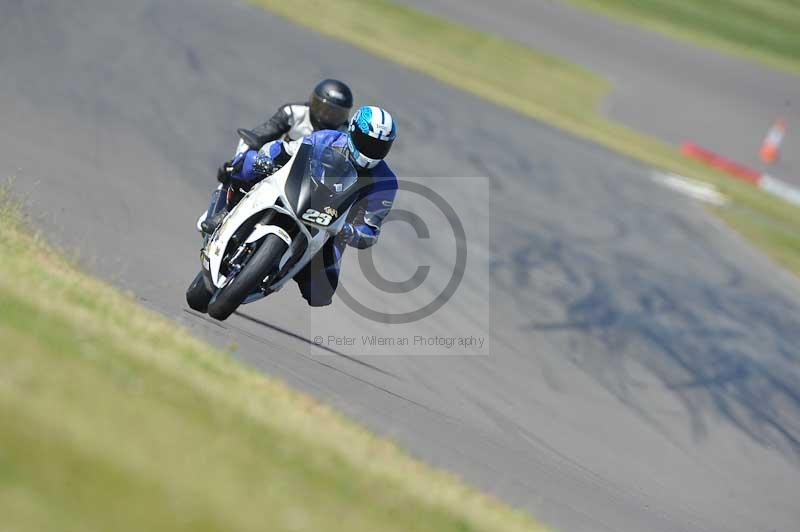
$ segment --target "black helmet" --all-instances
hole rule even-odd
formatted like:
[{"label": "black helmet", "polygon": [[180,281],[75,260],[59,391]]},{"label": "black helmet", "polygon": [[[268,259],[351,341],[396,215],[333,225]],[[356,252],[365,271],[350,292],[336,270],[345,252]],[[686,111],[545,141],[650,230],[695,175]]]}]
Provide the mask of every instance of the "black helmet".
[{"label": "black helmet", "polygon": [[340,81],[332,79],[325,79],[316,85],[311,95],[309,103],[310,109],[310,118],[313,126],[316,130],[323,129],[337,129],[347,123],[350,111],[353,105],[353,98],[352,93],[348,86]]}]

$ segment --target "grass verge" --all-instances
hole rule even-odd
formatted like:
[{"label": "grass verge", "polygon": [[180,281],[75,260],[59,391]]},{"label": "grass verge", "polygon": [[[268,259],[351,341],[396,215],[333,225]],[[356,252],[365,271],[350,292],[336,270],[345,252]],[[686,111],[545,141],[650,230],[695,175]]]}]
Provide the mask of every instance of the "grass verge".
[{"label": "grass verge", "polygon": [[655,168],[700,179],[715,185],[732,200],[730,207],[715,209],[723,219],[781,264],[800,275],[800,209],[680,156],[674,148],[604,118],[597,109],[610,88],[606,82],[575,66],[538,53],[517,43],[484,33],[384,0],[306,0],[290,3],[279,0],[252,0],[258,5],[297,24],[351,44],[384,59],[389,60],[558,128]]},{"label": "grass verge", "polygon": [[71,530],[94,531],[327,531],[525,531],[544,530],[527,518],[467,488],[449,476],[416,463],[390,443],[377,438],[305,396],[246,369],[175,328],[173,324],[142,309],[125,296],[83,274],[32,235],[19,220],[19,212],[0,189],[0,397],[0,529],[10,532]]},{"label": "grass verge", "polygon": [[753,60],[796,74],[800,74],[800,2],[791,0],[565,0],[570,3],[593,10],[607,16],[681,39]]}]

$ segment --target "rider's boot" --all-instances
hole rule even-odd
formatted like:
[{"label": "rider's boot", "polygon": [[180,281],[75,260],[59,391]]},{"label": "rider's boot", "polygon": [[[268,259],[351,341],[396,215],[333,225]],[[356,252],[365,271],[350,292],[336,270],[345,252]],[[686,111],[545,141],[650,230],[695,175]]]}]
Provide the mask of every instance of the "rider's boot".
[{"label": "rider's boot", "polygon": [[212,193],[208,209],[202,214],[197,223],[197,229],[202,233],[211,235],[217,228],[228,211],[227,206],[227,194],[225,185],[220,184]]},{"label": "rider's boot", "polygon": [[202,221],[200,225],[202,232],[203,232],[209,235],[213,234],[222,222],[226,215],[228,214],[227,209],[223,209],[210,218]]}]

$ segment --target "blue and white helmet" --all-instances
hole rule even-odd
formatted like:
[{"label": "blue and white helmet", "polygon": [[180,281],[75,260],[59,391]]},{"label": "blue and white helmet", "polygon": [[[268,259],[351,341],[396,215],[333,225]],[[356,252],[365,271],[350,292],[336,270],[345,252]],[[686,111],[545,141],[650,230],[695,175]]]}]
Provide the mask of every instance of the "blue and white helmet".
[{"label": "blue and white helmet", "polygon": [[396,125],[390,113],[379,107],[371,106],[363,106],[358,109],[351,119],[348,131],[349,136],[348,143],[350,154],[356,165],[363,168],[375,168],[388,153],[397,135]]}]

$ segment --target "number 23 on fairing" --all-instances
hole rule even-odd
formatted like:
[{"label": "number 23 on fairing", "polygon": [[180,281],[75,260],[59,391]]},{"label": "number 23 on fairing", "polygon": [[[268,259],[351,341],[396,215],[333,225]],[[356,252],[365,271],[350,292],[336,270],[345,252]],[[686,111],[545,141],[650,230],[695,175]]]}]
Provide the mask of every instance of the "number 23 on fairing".
[{"label": "number 23 on fairing", "polygon": [[332,222],[333,218],[330,214],[320,212],[314,209],[309,208],[302,216],[303,220],[323,226],[328,226]]}]

